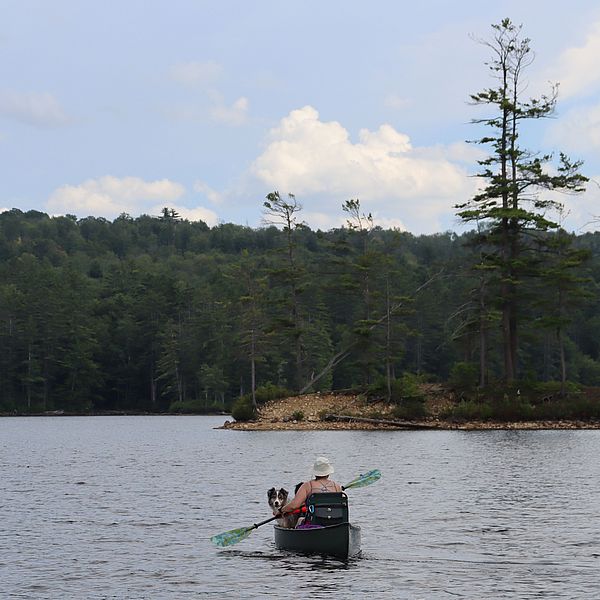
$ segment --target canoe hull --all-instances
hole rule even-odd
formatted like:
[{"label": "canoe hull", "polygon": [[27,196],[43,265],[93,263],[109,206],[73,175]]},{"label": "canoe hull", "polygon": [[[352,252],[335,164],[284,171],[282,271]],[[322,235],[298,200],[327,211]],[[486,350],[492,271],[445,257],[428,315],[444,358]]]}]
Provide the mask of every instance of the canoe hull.
[{"label": "canoe hull", "polygon": [[279,549],[306,554],[319,554],[333,556],[344,559],[360,554],[361,534],[361,528],[347,523],[313,529],[286,529],[276,525],[274,528],[275,546]]}]

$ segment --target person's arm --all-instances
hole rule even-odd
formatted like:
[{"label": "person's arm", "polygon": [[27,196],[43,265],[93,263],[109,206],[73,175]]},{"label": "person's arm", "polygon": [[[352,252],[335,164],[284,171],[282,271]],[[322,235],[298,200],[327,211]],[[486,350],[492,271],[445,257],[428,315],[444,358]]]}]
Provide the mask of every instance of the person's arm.
[{"label": "person's arm", "polygon": [[300,488],[292,500],[281,509],[281,513],[286,513],[291,512],[302,507],[308,497],[308,493],[310,489],[310,483],[305,482]]}]

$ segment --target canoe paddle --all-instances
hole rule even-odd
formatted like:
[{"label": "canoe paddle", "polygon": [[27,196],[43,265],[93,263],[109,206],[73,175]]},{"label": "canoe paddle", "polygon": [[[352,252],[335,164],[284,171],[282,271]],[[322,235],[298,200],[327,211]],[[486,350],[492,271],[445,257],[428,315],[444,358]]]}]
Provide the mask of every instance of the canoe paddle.
[{"label": "canoe paddle", "polygon": [[[215,545],[222,547],[230,546],[238,543],[245,539],[251,534],[253,530],[280,517],[280,515],[277,515],[248,527],[243,527],[231,530],[215,535],[210,538]],[[342,490],[364,487],[376,482],[381,478],[381,472],[376,469],[360,475],[346,485],[342,486]]]}]

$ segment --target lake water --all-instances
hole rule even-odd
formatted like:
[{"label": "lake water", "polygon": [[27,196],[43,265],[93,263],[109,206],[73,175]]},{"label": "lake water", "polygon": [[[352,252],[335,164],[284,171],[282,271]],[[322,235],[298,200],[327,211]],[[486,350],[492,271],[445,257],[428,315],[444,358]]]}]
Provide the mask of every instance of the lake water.
[{"label": "lake water", "polygon": [[[600,598],[600,431],[538,431],[238,432],[214,429],[224,417],[0,418],[0,598],[103,598],[128,599],[204,597],[260,598],[264,597],[341,598],[595,598]],[[245,541],[226,550],[213,547],[209,540],[212,534],[269,518],[265,491],[272,486],[290,487],[307,476],[310,464],[317,453],[329,456],[336,466],[335,478],[343,484],[371,468],[381,468],[383,479],[368,488],[349,490],[352,521],[363,526],[363,556],[345,563],[332,559],[288,555],[274,548],[271,523],[259,528]]]}]

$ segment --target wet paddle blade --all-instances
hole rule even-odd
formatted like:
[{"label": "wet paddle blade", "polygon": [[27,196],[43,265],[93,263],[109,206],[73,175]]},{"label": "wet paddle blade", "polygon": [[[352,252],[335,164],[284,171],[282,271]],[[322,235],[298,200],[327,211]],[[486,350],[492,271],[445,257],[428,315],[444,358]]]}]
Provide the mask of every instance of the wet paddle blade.
[{"label": "wet paddle blade", "polygon": [[364,474],[360,475],[351,482],[343,487],[344,489],[357,488],[364,487],[376,482],[381,478],[381,473],[379,469],[374,469]]},{"label": "wet paddle blade", "polygon": [[230,546],[238,543],[247,538],[255,527],[242,527],[215,535],[210,538],[215,545],[222,547]]}]

